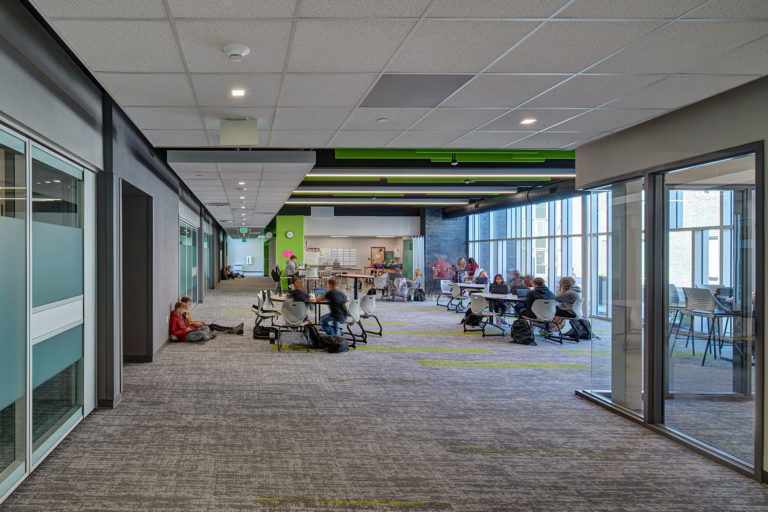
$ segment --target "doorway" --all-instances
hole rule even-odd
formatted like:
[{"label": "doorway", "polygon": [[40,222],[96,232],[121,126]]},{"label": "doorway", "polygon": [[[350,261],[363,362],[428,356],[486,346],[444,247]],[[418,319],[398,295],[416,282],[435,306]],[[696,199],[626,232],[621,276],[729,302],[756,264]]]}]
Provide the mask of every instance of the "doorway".
[{"label": "doorway", "polygon": [[152,319],[153,303],[152,299],[153,265],[153,210],[152,197],[125,181],[122,181],[122,209],[121,214],[122,232],[122,323],[123,357],[124,362],[151,362],[153,354]]}]

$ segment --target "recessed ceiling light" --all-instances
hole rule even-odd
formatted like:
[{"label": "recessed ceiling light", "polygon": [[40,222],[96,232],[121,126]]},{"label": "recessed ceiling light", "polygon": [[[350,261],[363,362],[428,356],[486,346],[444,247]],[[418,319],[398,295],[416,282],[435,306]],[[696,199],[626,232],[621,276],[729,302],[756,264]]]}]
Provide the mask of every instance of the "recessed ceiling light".
[{"label": "recessed ceiling light", "polygon": [[536,123],[537,120],[534,118],[525,118],[519,123],[523,125],[528,125]]},{"label": "recessed ceiling light", "polygon": [[56,179],[52,181],[55,183],[61,183],[61,180]]},{"label": "recessed ceiling light", "polygon": [[45,183],[48,184],[53,183],[49,180],[46,180]]},{"label": "recessed ceiling light", "polygon": [[346,238],[349,236],[345,235],[332,235],[329,237],[334,238]]},{"label": "recessed ceiling light", "polygon": [[240,196],[240,199],[243,200],[245,199],[245,196]]},{"label": "recessed ceiling light", "polygon": [[237,88],[233,88],[231,91],[231,95],[234,97],[244,97],[245,95],[245,89]]},{"label": "recessed ceiling light", "polygon": [[245,209],[246,207],[245,206],[241,206],[241,209]]},{"label": "recessed ceiling light", "polygon": [[389,121],[389,118],[385,117],[381,117],[376,120],[380,123],[385,123]]},{"label": "recessed ceiling light", "polygon": [[239,184],[237,185],[245,185],[245,182],[241,181],[237,183]]}]

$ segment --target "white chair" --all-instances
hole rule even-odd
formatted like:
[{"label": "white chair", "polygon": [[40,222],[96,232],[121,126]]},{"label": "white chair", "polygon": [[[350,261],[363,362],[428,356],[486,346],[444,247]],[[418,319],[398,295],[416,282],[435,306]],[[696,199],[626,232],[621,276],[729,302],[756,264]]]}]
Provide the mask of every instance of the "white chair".
[{"label": "white chair", "polygon": [[450,302],[452,287],[452,282],[449,280],[440,280],[440,288],[441,290],[436,300],[436,306],[443,306],[446,304],[439,304],[440,298],[444,296],[449,298]]},{"label": "white chair", "polygon": [[306,289],[313,289],[311,283],[319,281],[319,272],[317,267],[308,267],[305,272],[306,273],[305,279],[307,283]]},{"label": "white chair", "polygon": [[389,278],[387,273],[374,277],[374,289],[382,291],[382,297],[383,299],[388,292]]},{"label": "white chair", "polygon": [[[462,323],[464,327],[464,332],[481,331],[483,337],[488,336],[503,336],[505,332],[503,328],[493,323],[493,319],[498,318],[499,314],[489,310],[489,304],[486,298],[473,293],[470,297],[470,303],[469,307],[471,315],[480,318],[479,329],[467,329],[467,325],[463,319]],[[488,325],[499,330],[501,332],[494,334],[486,334],[485,329]]]},{"label": "white chair", "polygon": [[[564,320],[568,320],[571,325],[571,332],[575,331],[575,327],[573,325],[573,321],[579,320],[583,320],[583,305],[584,301],[583,298],[578,298],[572,305],[572,310],[575,316],[571,317],[564,318]],[[571,336],[562,336],[572,341],[579,342],[578,333],[575,337]]]},{"label": "white chair", "polygon": [[[545,339],[559,342],[562,346],[563,342],[562,333],[558,325],[552,321],[554,319],[556,311],[556,304],[554,299],[536,299],[531,306],[531,310],[535,318],[520,316],[527,321],[533,326],[537,327],[546,332]],[[557,339],[552,338],[552,327],[556,328],[558,335]]]},{"label": "white chair", "polygon": [[270,312],[279,313],[280,309],[272,302],[271,297],[271,291],[269,290],[262,291],[262,296],[263,300],[262,307],[265,312]]},{"label": "white chair", "polygon": [[[307,342],[307,349],[309,352],[309,341],[305,327],[310,322],[306,319],[307,315],[307,307],[306,303],[298,301],[287,301],[283,303],[281,311],[281,322],[278,326],[278,331],[283,332],[294,330],[300,331]],[[281,350],[280,336],[277,336],[278,344],[278,351]]]},{"label": "white chair", "polygon": [[[343,323],[347,326],[347,330],[352,340],[351,348],[355,348],[356,343],[359,337],[360,341],[367,344],[367,333],[362,324],[361,319],[361,307],[360,309],[361,299],[353,299],[346,305],[347,315]],[[352,331],[350,326],[356,324],[360,327],[361,333],[356,335]]]},{"label": "white chair", "polygon": [[394,282],[394,289],[390,300],[395,301],[397,297],[403,298],[401,300],[406,301],[408,296],[408,284],[406,278],[396,278]]},{"label": "white chair", "polygon": [[258,306],[257,318],[255,326],[259,326],[264,320],[269,320],[271,325],[274,325],[274,319],[279,316],[279,312],[274,310],[268,310],[265,308],[266,298],[266,293],[261,297],[257,296],[257,304],[254,304],[254,306]]},{"label": "white chair", "polygon": [[360,305],[362,312],[359,316],[363,319],[371,318],[375,320],[379,328],[378,333],[377,331],[367,330],[365,332],[376,335],[381,336],[383,335],[383,328],[378,318],[375,314],[376,308],[376,295],[365,295],[360,300]]},{"label": "white chair", "polygon": [[457,313],[463,312],[466,306],[465,302],[470,298],[464,294],[462,289],[457,283],[453,283],[451,287],[451,299],[446,305],[447,310],[450,311],[452,306]]}]

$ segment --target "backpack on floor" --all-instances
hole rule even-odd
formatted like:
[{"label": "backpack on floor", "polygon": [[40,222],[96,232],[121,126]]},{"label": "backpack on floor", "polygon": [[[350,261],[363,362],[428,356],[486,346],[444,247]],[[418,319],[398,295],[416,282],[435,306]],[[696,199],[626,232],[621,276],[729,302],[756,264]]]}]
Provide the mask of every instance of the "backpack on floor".
[{"label": "backpack on floor", "polygon": [[476,327],[480,325],[483,317],[476,315],[472,314],[471,309],[468,309],[465,314],[464,318],[460,322],[466,326],[471,326]]},{"label": "backpack on floor", "polygon": [[588,319],[575,319],[570,321],[572,329],[567,334],[575,339],[593,339],[593,334],[591,324]]},{"label": "backpack on floor", "polygon": [[425,293],[423,289],[420,288],[413,291],[413,301],[416,301],[421,302],[425,301]]},{"label": "backpack on floor", "polygon": [[514,343],[526,345],[537,345],[534,339],[534,335],[530,326],[527,322],[521,319],[516,319],[511,326],[511,343]]},{"label": "backpack on floor", "polygon": [[271,330],[270,328],[258,325],[253,327],[253,339],[269,339]]},{"label": "backpack on floor", "polygon": [[325,350],[330,353],[337,353],[346,352],[348,349],[348,341],[344,338],[340,336],[336,335],[321,335],[322,341],[324,345]]},{"label": "backpack on floor", "polygon": [[324,343],[322,336],[316,326],[310,323],[305,326],[306,331],[308,336],[311,348],[318,348],[323,349],[325,348]]}]

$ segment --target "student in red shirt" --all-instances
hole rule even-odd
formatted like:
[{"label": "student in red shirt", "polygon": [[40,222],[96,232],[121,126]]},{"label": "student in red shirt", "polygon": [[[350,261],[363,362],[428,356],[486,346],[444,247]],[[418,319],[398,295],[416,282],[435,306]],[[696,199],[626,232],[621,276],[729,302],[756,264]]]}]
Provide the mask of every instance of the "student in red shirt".
[{"label": "student in red shirt", "polygon": [[180,341],[206,341],[215,338],[215,334],[208,334],[192,326],[188,326],[184,318],[185,306],[184,302],[177,302],[170,317],[169,333]]}]

